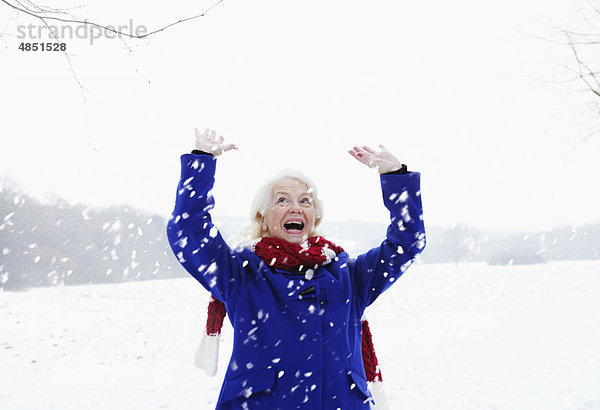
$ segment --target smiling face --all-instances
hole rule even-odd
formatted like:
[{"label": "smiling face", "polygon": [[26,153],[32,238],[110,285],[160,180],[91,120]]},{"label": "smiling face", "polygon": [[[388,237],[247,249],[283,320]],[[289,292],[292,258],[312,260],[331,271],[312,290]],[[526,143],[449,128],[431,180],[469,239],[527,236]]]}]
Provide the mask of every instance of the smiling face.
[{"label": "smiling face", "polygon": [[302,243],[313,233],[316,217],[316,212],[313,202],[312,196],[306,184],[294,178],[287,177],[282,179],[273,186],[271,193],[271,200],[265,210],[261,220],[261,227],[264,236],[272,237],[282,239],[292,243]]}]

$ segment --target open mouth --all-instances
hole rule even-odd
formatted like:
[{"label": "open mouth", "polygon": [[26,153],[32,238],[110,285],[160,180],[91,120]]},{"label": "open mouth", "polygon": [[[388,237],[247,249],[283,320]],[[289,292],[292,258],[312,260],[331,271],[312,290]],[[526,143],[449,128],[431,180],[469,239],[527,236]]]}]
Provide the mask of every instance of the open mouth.
[{"label": "open mouth", "polygon": [[293,233],[297,233],[301,232],[304,228],[304,223],[300,221],[290,221],[283,224],[284,228],[287,232]]}]

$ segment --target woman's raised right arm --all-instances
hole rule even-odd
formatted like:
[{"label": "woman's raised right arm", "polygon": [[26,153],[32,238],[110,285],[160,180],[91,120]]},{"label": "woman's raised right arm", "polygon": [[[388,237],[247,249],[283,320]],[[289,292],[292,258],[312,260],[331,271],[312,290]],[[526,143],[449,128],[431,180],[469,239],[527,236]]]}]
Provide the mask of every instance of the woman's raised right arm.
[{"label": "woman's raised right arm", "polygon": [[[213,224],[209,211],[214,207],[214,200],[211,193],[214,183],[216,159],[213,155],[183,154],[181,158],[181,176],[177,189],[175,207],[168,224],[167,231],[169,242],[177,258],[187,271],[218,299],[224,301],[238,293],[251,279],[244,268],[245,265],[242,254],[231,249]],[[209,147],[196,143],[196,149],[206,152],[214,152],[210,149],[214,147],[216,156],[223,152],[222,138]]]}]

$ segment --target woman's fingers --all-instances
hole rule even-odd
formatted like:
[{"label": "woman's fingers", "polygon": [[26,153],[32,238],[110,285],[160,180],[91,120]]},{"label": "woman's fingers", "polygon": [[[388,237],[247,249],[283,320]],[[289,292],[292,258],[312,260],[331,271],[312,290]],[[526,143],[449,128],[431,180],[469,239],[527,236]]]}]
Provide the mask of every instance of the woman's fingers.
[{"label": "woman's fingers", "polygon": [[358,146],[354,146],[353,148],[356,153],[361,157],[368,157],[372,154],[371,153]]},{"label": "woman's fingers", "polygon": [[362,146],[362,149],[370,153],[371,154],[375,154],[376,152],[369,147],[367,146]]},{"label": "woman's fingers", "polygon": [[227,144],[223,146],[223,152],[225,152],[234,149],[232,150],[236,150],[239,148],[234,144]]},{"label": "woman's fingers", "polygon": [[365,152],[360,152],[362,151],[355,149],[358,147],[354,147],[353,151],[352,149],[347,152],[360,162],[370,167],[371,167],[372,162],[369,154]]},{"label": "woman's fingers", "polygon": [[366,152],[358,147],[354,146],[352,150],[349,151],[354,157],[358,159],[363,159],[361,158],[365,157]]},{"label": "woman's fingers", "polygon": [[402,165],[398,159],[383,145],[378,145],[380,150],[381,151],[376,151],[365,145],[361,147],[354,146],[352,150],[348,151],[352,156],[362,163],[370,167],[375,169],[382,174],[400,169]]},{"label": "woman's fingers", "polygon": [[239,148],[234,144],[224,144],[224,138],[221,134],[217,137],[216,131],[206,128],[203,134],[201,135],[198,128],[194,128],[196,139],[196,149],[211,153],[216,156],[220,155],[224,152],[231,150],[236,150]]},{"label": "woman's fingers", "polygon": [[354,150],[349,150],[348,153],[356,159],[362,162],[363,162],[363,157],[359,153]]}]

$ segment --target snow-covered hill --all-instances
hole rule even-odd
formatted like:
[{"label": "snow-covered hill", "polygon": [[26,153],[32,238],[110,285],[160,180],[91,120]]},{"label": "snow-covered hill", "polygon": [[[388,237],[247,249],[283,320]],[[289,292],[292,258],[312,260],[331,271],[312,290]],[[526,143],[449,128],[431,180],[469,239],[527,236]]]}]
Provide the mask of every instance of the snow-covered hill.
[{"label": "snow-covered hill", "polygon": [[[553,262],[543,265],[491,267],[483,264],[465,264],[415,265],[370,308],[369,316],[391,409],[600,409],[600,261],[575,262]],[[225,326],[221,354],[220,372],[212,379],[192,366],[192,357],[204,324],[207,294],[192,278],[155,281],[33,289],[28,292],[0,292],[0,409],[214,409],[231,339],[231,327]]]}]

